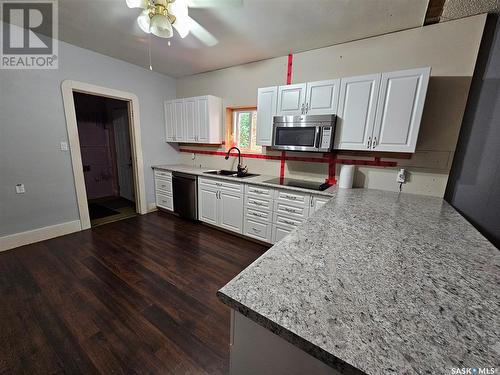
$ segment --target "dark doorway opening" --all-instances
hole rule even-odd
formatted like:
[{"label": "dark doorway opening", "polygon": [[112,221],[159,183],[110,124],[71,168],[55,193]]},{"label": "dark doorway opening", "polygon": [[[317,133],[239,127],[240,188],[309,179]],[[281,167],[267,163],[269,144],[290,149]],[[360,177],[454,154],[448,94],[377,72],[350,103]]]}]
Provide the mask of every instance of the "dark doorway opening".
[{"label": "dark doorway opening", "polygon": [[135,199],[135,188],[130,137],[129,106],[127,101],[74,92],[74,99],[78,131],[91,226],[95,226],[130,217],[137,215]]}]

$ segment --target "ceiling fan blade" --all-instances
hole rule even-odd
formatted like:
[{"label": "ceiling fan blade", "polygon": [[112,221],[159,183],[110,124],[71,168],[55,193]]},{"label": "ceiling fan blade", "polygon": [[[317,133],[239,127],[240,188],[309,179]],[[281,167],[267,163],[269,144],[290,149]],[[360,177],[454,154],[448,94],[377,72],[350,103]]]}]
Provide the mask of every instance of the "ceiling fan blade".
[{"label": "ceiling fan blade", "polygon": [[189,21],[190,25],[190,33],[206,45],[210,47],[214,46],[218,44],[218,40],[214,36],[195,20],[188,16]]},{"label": "ceiling fan blade", "polygon": [[243,0],[188,0],[188,6],[192,8],[207,8],[228,7],[238,7],[243,5]]}]

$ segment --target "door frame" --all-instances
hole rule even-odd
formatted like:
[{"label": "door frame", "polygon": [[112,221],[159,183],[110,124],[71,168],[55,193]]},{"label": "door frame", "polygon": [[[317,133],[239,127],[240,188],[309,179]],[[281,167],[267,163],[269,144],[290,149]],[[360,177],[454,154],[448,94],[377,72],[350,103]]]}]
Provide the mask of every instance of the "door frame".
[{"label": "door frame", "polygon": [[91,227],[85,182],[83,168],[74,100],[73,93],[75,92],[93,95],[126,101],[128,104],[129,124],[133,170],[136,210],[139,214],[143,214],[147,213],[147,209],[141,137],[139,103],[138,98],[135,94],[77,81],[69,80],[64,80],[61,85],[71,159],[81,226],[82,231]]}]

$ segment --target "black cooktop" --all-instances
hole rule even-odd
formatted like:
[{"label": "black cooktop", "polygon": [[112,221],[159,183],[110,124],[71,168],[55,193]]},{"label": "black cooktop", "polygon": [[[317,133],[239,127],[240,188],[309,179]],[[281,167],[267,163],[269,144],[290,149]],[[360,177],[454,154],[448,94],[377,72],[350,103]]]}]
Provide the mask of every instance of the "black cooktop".
[{"label": "black cooktop", "polygon": [[307,181],[295,179],[287,178],[275,178],[268,180],[262,182],[272,184],[286,186],[296,187],[313,190],[322,191],[328,188],[330,185],[323,183]]}]

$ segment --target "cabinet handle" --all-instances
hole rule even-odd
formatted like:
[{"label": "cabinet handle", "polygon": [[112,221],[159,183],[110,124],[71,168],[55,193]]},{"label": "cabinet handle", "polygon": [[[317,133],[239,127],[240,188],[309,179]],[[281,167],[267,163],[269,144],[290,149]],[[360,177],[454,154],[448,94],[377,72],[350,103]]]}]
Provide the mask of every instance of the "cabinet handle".
[{"label": "cabinet handle", "polygon": [[309,103],[306,103],[305,109],[305,113],[309,113],[308,112],[310,108]]},{"label": "cabinet handle", "polygon": [[254,193],[259,194],[267,194],[265,192],[258,190],[253,190]]},{"label": "cabinet handle", "polygon": [[295,196],[283,195],[284,198],[291,200],[297,200],[297,197]]},{"label": "cabinet handle", "polygon": [[310,200],[310,207],[313,207],[313,198],[311,195]]},{"label": "cabinet handle", "polygon": [[368,144],[367,148],[369,149],[371,146],[371,137],[369,137],[368,140]]},{"label": "cabinet handle", "polygon": [[283,219],[282,218],[282,222],[289,225],[295,225],[293,226],[297,225],[293,222]]},{"label": "cabinet handle", "polygon": [[374,137],[372,148],[375,149],[377,145],[377,137]]},{"label": "cabinet handle", "polygon": [[295,213],[296,213],[296,211],[287,207],[285,207],[284,210],[288,212]]},{"label": "cabinet handle", "polygon": [[263,206],[265,205],[259,202],[254,201],[250,201],[248,202],[259,206]]},{"label": "cabinet handle", "polygon": [[267,216],[259,214],[252,212],[250,212],[250,214],[257,217],[264,218]]},{"label": "cabinet handle", "polygon": [[306,104],[302,103],[301,108],[301,114],[304,114],[305,109],[305,105]]},{"label": "cabinet handle", "polygon": [[252,229],[255,233],[256,232],[260,233],[262,231],[254,227],[252,227]]}]

